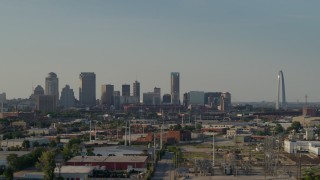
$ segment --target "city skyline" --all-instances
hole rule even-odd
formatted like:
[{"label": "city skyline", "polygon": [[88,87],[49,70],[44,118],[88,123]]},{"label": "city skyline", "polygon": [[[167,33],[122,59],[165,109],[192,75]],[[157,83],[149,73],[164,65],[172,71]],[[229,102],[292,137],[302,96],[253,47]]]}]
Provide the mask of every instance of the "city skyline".
[{"label": "city skyline", "polygon": [[306,94],[309,102],[320,102],[320,86],[317,82],[319,76],[320,56],[318,49],[320,40],[318,34],[320,30],[320,14],[317,9],[320,5],[318,1],[303,2],[294,0],[274,1],[255,1],[251,0],[235,1],[164,1],[160,2],[138,1],[133,2],[103,1],[70,1],[47,2],[31,1],[1,1],[0,12],[0,20],[3,25],[0,31],[2,39],[0,54],[2,64],[0,68],[0,93],[5,92],[8,98],[28,98],[37,85],[45,86],[45,76],[50,72],[55,72],[59,78],[59,88],[69,84],[75,91],[75,97],[79,97],[78,93],[79,83],[78,77],[81,72],[95,72],[96,78],[97,98],[101,95],[100,88],[101,84],[113,84],[116,90],[121,90],[121,84],[131,84],[137,79],[141,84],[141,92],[150,92],[155,87],[160,87],[163,94],[170,93],[170,72],[177,72],[181,73],[180,86],[180,95],[187,91],[232,92],[232,101],[277,101],[277,73],[282,70],[285,77],[287,102],[303,102]]}]

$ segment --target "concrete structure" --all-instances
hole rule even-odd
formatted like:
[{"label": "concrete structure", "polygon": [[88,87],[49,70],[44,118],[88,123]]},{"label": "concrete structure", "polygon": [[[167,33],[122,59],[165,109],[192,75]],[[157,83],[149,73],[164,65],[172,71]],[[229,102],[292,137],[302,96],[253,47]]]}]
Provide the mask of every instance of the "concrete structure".
[{"label": "concrete structure", "polygon": [[178,72],[172,72],[171,75],[171,96],[172,104],[175,105],[180,105],[180,73]]},{"label": "concrete structure", "polygon": [[133,83],[133,96],[139,97],[138,98],[140,103],[140,82],[136,81]]},{"label": "concrete structure", "polygon": [[62,90],[60,100],[60,106],[65,107],[63,108],[68,108],[76,106],[75,105],[75,98],[73,89],[71,89],[69,85],[66,85]]},{"label": "concrete structure", "polygon": [[125,170],[129,171],[132,170],[143,172],[146,172],[147,168],[147,162],[148,156],[77,156],[67,161],[66,165],[81,166],[93,166],[105,169],[110,171]]},{"label": "concrete structure", "polygon": [[299,151],[308,152],[318,156],[320,155],[320,141],[296,141],[288,140],[288,139],[284,141],[284,150],[288,153],[297,153]]},{"label": "concrete structure", "polygon": [[108,84],[104,85],[102,85],[101,88],[101,104],[106,105],[108,107],[109,107],[114,104],[113,102],[114,94],[113,96],[114,90],[114,85]]},{"label": "concrete structure", "polygon": [[[280,69],[278,77],[277,96],[276,109],[277,110],[279,110],[281,108],[286,108],[287,104],[286,103],[285,86],[283,73]],[[281,80],[282,90],[281,88],[282,92],[282,101],[280,105],[280,79]]]},{"label": "concrete structure", "polygon": [[54,72],[50,72],[46,78],[45,81],[45,95],[50,95],[54,96],[56,105],[58,104],[59,100],[59,81],[56,74]]},{"label": "concrete structure", "polygon": [[55,111],[57,106],[55,105],[57,105],[56,101],[56,97],[53,95],[37,95],[39,96],[35,96],[36,104],[36,109],[40,111],[47,112],[53,112]]},{"label": "concrete structure", "polygon": [[78,180],[88,180],[90,175],[91,177],[95,168],[96,167],[90,166],[62,166],[60,167],[56,167],[54,170],[55,177],[59,177],[59,176],[65,179],[66,180],[73,180],[71,179]]},{"label": "concrete structure", "polygon": [[79,98],[80,104],[83,105],[88,106],[92,106],[96,105],[96,77],[95,73],[91,72],[82,72],[79,77],[80,79]]},{"label": "concrete structure", "polygon": [[122,96],[130,96],[130,85],[128,84],[123,84],[122,87]]}]

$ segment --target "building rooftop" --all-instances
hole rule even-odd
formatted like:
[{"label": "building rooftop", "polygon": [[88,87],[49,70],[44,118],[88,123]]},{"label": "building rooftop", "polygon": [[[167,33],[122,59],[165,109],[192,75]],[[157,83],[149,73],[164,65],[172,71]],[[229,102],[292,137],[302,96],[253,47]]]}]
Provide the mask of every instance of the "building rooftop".
[{"label": "building rooftop", "polygon": [[[60,170],[60,173],[72,173],[87,174],[94,170],[95,167],[91,166],[62,166]],[[55,168],[55,173],[59,173],[59,168]]]},{"label": "building rooftop", "polygon": [[148,157],[146,156],[76,156],[68,161],[68,163],[79,162],[83,162],[87,163],[94,162],[134,162],[132,163],[136,162],[136,163],[140,162],[144,162],[146,161]]}]

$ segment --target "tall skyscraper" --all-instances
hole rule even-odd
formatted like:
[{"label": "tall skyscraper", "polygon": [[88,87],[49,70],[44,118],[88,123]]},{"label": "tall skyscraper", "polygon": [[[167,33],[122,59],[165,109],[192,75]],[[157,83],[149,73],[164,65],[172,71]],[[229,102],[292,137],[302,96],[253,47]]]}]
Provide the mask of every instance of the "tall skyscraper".
[{"label": "tall skyscraper", "polygon": [[223,92],[221,93],[220,106],[220,110],[223,111],[227,112],[231,111],[232,107],[231,100],[231,94],[228,92]]},{"label": "tall skyscraper", "polygon": [[74,107],[75,105],[75,98],[73,89],[71,89],[69,85],[66,85],[62,90],[60,100],[60,105],[65,108],[67,108]]},{"label": "tall skyscraper", "polygon": [[155,87],[154,90],[155,97],[154,98],[155,104],[157,105],[161,104],[161,88]]},{"label": "tall skyscraper", "polygon": [[123,84],[122,87],[122,96],[130,96],[130,85],[128,84]]},{"label": "tall skyscraper", "polygon": [[79,98],[80,104],[87,106],[92,106],[96,105],[96,77],[95,73],[91,72],[82,72],[79,77],[80,79]]},{"label": "tall skyscraper", "polygon": [[59,97],[59,82],[57,76],[54,72],[50,72],[46,78],[45,81],[45,95],[53,95],[55,98],[55,102],[58,103]]},{"label": "tall skyscraper", "polygon": [[137,81],[136,80],[133,84],[133,96],[134,96],[138,97],[140,103],[140,83]]},{"label": "tall skyscraper", "polygon": [[172,72],[171,75],[171,94],[172,104],[177,105],[181,104],[180,103],[180,76],[179,72]]},{"label": "tall skyscraper", "polygon": [[102,104],[108,106],[106,107],[111,107],[109,106],[113,105],[113,100],[114,86],[109,84],[105,84],[107,85],[102,85],[101,88],[101,102]]},{"label": "tall skyscraper", "polygon": [[[283,73],[282,70],[280,70],[278,76],[278,82],[277,91],[277,95],[276,110],[279,110],[281,108],[286,108],[287,104],[286,103],[285,86]],[[280,105],[280,85],[282,85],[282,102]]]}]

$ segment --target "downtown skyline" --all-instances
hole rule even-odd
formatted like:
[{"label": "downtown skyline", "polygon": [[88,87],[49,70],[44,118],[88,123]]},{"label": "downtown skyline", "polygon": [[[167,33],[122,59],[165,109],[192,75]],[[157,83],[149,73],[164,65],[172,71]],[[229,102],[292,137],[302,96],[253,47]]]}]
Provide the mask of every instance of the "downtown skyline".
[{"label": "downtown skyline", "polygon": [[160,86],[162,94],[170,92],[170,72],[179,72],[181,76],[180,83],[180,95],[189,91],[216,91],[232,93],[232,101],[271,101],[275,102],[277,98],[277,73],[283,70],[288,102],[304,102],[304,97],[307,93],[309,102],[320,102],[320,86],[318,82],[320,64],[318,46],[319,48],[320,14],[317,9],[320,5],[319,1],[261,1],[246,0],[242,1],[167,1],[159,2],[137,1],[133,2],[103,1],[61,1],[51,2],[27,1],[2,1],[0,5],[0,20],[4,26],[1,30],[0,57],[1,61],[0,72],[0,93],[5,92],[8,98],[28,98],[32,92],[32,87],[39,85],[45,88],[45,77],[50,72],[55,72],[59,79],[59,88],[69,84],[78,99],[79,77],[80,72],[96,72],[97,98],[101,95],[100,88],[101,84],[113,84],[116,90],[121,90],[122,84],[131,84],[137,79],[141,84],[141,92],[148,92]]}]

